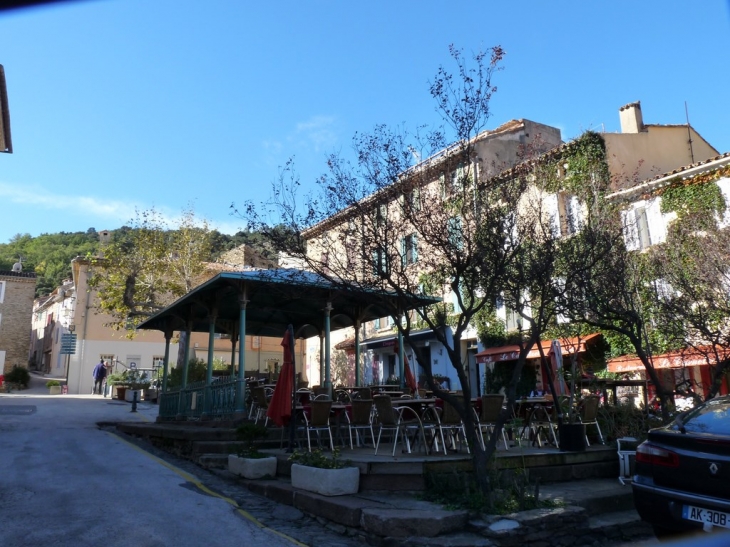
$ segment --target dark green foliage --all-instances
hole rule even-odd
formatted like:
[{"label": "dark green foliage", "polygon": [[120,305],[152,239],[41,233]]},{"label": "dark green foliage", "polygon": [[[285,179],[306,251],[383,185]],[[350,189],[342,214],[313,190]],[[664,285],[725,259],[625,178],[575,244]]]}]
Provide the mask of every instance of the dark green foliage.
[{"label": "dark green foliage", "polygon": [[[192,358],[189,360],[187,384],[204,381],[206,380],[207,370],[207,365],[204,360],[200,359]],[[183,367],[174,367],[169,371],[168,380],[168,388],[175,388],[182,385],[182,379]]]},{"label": "dark green foliage", "polygon": [[[512,360],[507,362],[495,362],[492,370],[488,367],[486,368],[484,381],[485,389],[485,393],[498,393],[502,388],[506,388],[511,380],[515,364]],[[530,366],[524,366],[521,372],[520,378],[516,387],[516,397],[528,396],[535,387],[536,383],[536,373],[534,367]]]},{"label": "dark green foliage", "polygon": [[30,374],[27,369],[22,367],[14,366],[11,371],[5,373],[5,383],[16,384],[26,387],[28,386],[30,379]]},{"label": "dark green foliage", "polygon": [[725,199],[718,185],[714,182],[707,182],[696,184],[684,184],[677,182],[669,187],[661,193],[661,209],[662,213],[676,212],[680,219],[687,215],[700,215],[707,216],[709,221],[714,222],[714,215],[723,213],[726,208]]},{"label": "dark green foliage", "polygon": [[301,465],[318,468],[327,469],[338,469],[351,466],[351,460],[341,460],[339,449],[335,448],[331,457],[327,457],[320,449],[316,449],[310,452],[300,452],[296,451],[289,457],[289,461]]},{"label": "dark green foliage", "polygon": [[267,435],[267,430],[265,426],[252,423],[243,423],[237,427],[236,432],[237,439],[243,442],[244,444],[243,448],[238,452],[237,456],[248,458],[259,458],[267,456],[259,452],[256,446],[256,442],[264,439]]},{"label": "dark green foliage", "polygon": [[36,297],[48,294],[61,284],[62,280],[71,278],[71,260],[77,256],[85,256],[91,253],[95,253],[99,245],[97,234],[92,228],[86,232],[43,234],[37,237],[33,237],[28,234],[17,234],[6,244],[0,244],[0,270],[10,270],[15,262],[22,256],[23,271],[37,273]]}]

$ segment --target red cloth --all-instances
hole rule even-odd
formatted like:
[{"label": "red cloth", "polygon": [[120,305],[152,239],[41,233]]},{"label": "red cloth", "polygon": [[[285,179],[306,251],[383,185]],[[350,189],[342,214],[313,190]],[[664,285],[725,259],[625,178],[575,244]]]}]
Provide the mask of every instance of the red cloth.
[{"label": "red cloth", "polygon": [[288,330],[280,344],[284,347],[283,356],[283,364],[271,399],[267,411],[267,415],[276,425],[283,426],[289,423],[292,413],[292,392],[293,388],[292,369],[292,352],[291,343]]},{"label": "red cloth", "polygon": [[[418,387],[417,382],[413,374],[409,365],[408,358],[404,351],[404,365],[405,385],[411,389],[413,394],[416,394],[418,391]],[[394,347],[395,354],[399,354],[399,346],[397,340]]]}]

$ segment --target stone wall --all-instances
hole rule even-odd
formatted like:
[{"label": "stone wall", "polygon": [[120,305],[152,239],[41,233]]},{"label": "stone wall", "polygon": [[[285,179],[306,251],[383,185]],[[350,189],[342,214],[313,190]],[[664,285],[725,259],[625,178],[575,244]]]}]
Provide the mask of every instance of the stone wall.
[{"label": "stone wall", "polygon": [[27,368],[31,334],[33,301],[35,295],[36,281],[35,273],[0,271],[0,283],[4,283],[4,292],[0,306],[0,352],[4,352],[4,372],[11,370],[15,364]]}]

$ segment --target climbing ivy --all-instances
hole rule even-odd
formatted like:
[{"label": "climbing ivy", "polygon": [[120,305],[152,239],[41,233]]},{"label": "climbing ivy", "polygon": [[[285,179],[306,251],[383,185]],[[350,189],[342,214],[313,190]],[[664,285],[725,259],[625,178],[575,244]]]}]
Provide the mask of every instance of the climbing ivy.
[{"label": "climbing ivy", "polygon": [[713,219],[716,214],[722,214],[726,208],[726,201],[719,187],[714,180],[705,179],[698,181],[696,177],[685,181],[677,179],[659,193],[662,197],[661,204],[662,213],[676,212],[679,219],[689,215],[706,215]]},{"label": "climbing ivy", "polygon": [[596,190],[602,193],[608,190],[610,178],[606,156],[605,142],[600,134],[588,131],[564,147],[560,154],[552,162],[551,160],[541,174],[541,178],[544,178],[544,189],[548,192],[553,192],[565,191],[582,198]]}]

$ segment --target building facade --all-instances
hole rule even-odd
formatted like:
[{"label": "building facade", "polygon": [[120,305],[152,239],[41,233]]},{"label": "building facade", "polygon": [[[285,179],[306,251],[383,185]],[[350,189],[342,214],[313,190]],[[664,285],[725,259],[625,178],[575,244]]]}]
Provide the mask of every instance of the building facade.
[{"label": "building facade", "polygon": [[36,284],[36,274],[32,272],[23,272],[19,263],[14,266],[13,271],[0,271],[0,371],[7,372],[15,366],[27,368],[28,364],[28,348],[30,340],[30,330],[32,313]]}]

